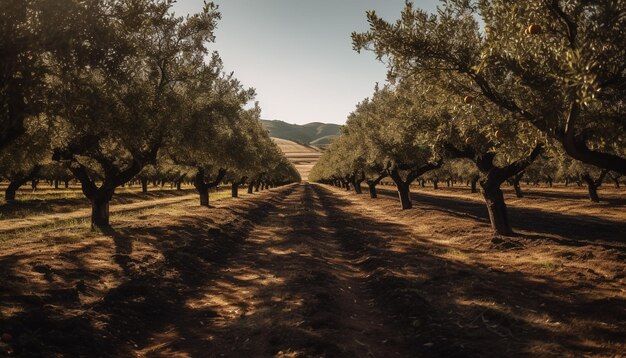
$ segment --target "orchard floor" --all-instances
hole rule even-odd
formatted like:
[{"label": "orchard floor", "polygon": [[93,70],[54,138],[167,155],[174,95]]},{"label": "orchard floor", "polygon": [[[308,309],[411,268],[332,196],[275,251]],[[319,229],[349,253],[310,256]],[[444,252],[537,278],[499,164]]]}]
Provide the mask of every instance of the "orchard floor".
[{"label": "orchard floor", "polygon": [[[600,204],[590,204],[569,189],[533,191],[525,199],[509,199],[511,220],[518,235],[510,238],[491,237],[484,206],[478,197],[461,188],[440,191],[416,190],[413,210],[400,211],[392,190],[383,188],[377,200],[331,187],[305,183],[214,201],[211,208],[198,207],[194,196],[130,211],[115,217],[112,230],[99,234],[71,221],[44,229],[0,233],[0,333],[11,333],[14,339],[1,349],[13,349],[13,356],[158,357],[317,357],[620,356],[626,349],[626,202],[623,193],[608,194],[610,199]],[[63,211],[58,219],[75,213]]]}]

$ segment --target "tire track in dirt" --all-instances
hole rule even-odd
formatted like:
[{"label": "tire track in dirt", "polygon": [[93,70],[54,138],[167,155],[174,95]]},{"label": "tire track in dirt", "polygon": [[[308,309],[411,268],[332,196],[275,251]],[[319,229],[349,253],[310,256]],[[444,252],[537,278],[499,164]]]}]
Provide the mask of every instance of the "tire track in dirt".
[{"label": "tire track in dirt", "polygon": [[[310,184],[301,184],[268,214],[266,220],[256,224],[240,251],[218,275],[219,279],[209,285],[192,305],[215,311],[215,318],[203,323],[208,328],[203,334],[207,339],[203,353],[207,356],[222,356],[235,357],[248,356],[263,357],[278,356],[383,357],[408,356],[397,340],[386,337],[395,333],[387,317],[375,307],[362,278],[363,274],[352,262],[349,248],[337,241],[337,221]],[[194,352],[196,343],[188,340],[182,350]],[[155,353],[169,352],[161,347]],[[187,317],[190,322],[197,317]]]}]

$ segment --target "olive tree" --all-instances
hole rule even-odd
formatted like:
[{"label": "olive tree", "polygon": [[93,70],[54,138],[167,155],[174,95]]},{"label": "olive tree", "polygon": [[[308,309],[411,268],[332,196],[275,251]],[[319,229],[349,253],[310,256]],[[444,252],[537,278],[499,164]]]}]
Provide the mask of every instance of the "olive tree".
[{"label": "olive tree", "polygon": [[[450,0],[442,3],[437,14],[430,14],[408,3],[397,22],[389,23],[373,12],[368,12],[369,32],[352,34],[356,50],[373,50],[379,58],[389,60],[390,77],[410,77],[415,74],[428,74],[440,81],[454,80],[457,87],[462,88],[469,100],[487,101],[511,114],[515,119],[529,124],[558,142],[567,154],[585,163],[624,174],[626,166],[624,114],[626,35],[624,29],[626,1],[591,2],[582,0],[562,1],[511,2],[504,0],[484,0],[478,1]],[[485,23],[485,32],[481,32],[476,16]]]},{"label": "olive tree", "polygon": [[77,56],[71,64],[67,61],[56,63],[54,75],[50,81],[54,95],[53,112],[62,130],[59,134],[66,141],[55,150],[55,159],[68,162],[72,172],[81,183],[83,193],[92,203],[92,226],[106,228],[109,224],[109,202],[116,188],[134,178],[145,166],[155,163],[159,150],[177,130],[185,114],[184,86],[191,81],[202,79],[204,72],[204,57],[207,53],[206,43],[213,40],[213,33],[219,14],[212,3],[205,4],[202,12],[183,18],[174,17],[170,11],[171,1],[140,0],[128,1],[89,3],[90,15],[94,27],[100,29],[89,50],[93,61],[89,63],[80,62]]},{"label": "olive tree", "polygon": [[27,131],[25,122],[28,117],[42,113],[45,109],[47,90],[46,77],[50,72],[50,58],[61,60],[68,57],[72,49],[78,54],[91,33],[85,26],[88,20],[77,2],[69,0],[0,0],[0,151],[9,144]]}]

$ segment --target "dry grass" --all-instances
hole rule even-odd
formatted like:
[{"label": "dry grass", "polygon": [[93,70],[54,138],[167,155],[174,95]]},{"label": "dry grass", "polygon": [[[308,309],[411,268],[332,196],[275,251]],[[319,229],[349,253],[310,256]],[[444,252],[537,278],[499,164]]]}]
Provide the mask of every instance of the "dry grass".
[{"label": "dry grass", "polygon": [[294,165],[300,174],[303,181],[308,181],[308,175],[315,164],[321,155],[321,151],[315,148],[302,145],[288,140],[276,138],[272,138],[286,156]]},{"label": "dry grass", "polygon": [[624,214],[625,201],[617,197],[605,208],[570,197],[569,212],[554,212],[555,199],[538,192],[510,205],[512,222],[519,235],[509,238],[492,237],[483,204],[468,193],[448,189],[432,193],[425,189],[414,195],[414,210],[400,211],[394,191],[381,190],[379,200],[325,186],[303,184],[250,195],[242,193],[242,199],[212,198],[213,208],[200,208],[193,199],[113,214],[114,231],[103,233],[89,231],[87,222],[66,222],[61,225],[18,232],[0,244],[0,330],[9,329],[17,336],[14,346],[23,355],[108,356],[427,356],[618,356],[624,349],[626,326],[626,246],[620,233],[626,232],[626,220],[615,220],[609,209]]}]

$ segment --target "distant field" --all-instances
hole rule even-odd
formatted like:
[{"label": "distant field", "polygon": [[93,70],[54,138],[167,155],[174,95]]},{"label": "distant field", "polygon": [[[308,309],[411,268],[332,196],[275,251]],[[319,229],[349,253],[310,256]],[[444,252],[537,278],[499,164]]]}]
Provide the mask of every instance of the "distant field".
[{"label": "distant field", "polygon": [[308,181],[308,175],[312,168],[319,159],[322,153],[318,150],[312,147],[308,147],[288,140],[277,138],[272,138],[279,147],[284,153],[287,158],[295,165],[301,176],[303,181]]}]

